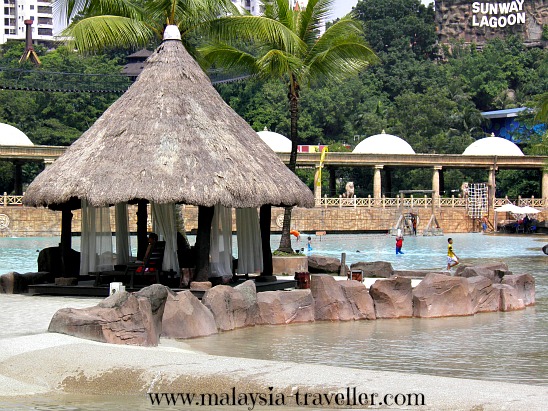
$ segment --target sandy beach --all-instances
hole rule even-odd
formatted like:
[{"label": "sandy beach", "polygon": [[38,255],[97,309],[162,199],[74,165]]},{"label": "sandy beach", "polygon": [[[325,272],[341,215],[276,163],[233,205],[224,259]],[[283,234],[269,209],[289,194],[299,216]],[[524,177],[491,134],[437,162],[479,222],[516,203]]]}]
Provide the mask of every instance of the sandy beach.
[{"label": "sandy beach", "polygon": [[[97,396],[98,401],[109,395],[125,396],[143,404],[142,409],[149,409],[175,408],[167,405],[151,405],[147,393],[191,393],[224,396],[228,409],[300,409],[306,400],[310,409],[329,408],[365,408],[365,393],[370,408],[393,409],[462,410],[544,410],[548,401],[548,387],[411,374],[362,370],[316,365],[213,356],[192,351],[182,342],[163,339],[158,347],[139,347],[104,344],[47,332],[50,319],[56,310],[63,307],[77,308],[95,305],[100,299],[17,295],[0,295],[0,316],[3,326],[0,335],[0,403],[13,408],[18,404],[30,404],[34,399],[48,396],[61,405],[65,398]],[[265,403],[252,403],[250,393],[262,394]],[[232,405],[229,400],[235,395],[246,405]],[[406,402],[423,400],[425,405],[420,407]],[[191,409],[203,409],[202,404],[195,400]],[[396,394],[418,394],[405,397]]]}]

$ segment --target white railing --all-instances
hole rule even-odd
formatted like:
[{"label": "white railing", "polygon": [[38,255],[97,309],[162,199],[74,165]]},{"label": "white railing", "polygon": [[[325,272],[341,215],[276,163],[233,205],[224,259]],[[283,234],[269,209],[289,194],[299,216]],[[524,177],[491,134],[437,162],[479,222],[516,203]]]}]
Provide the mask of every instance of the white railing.
[{"label": "white railing", "polygon": [[3,195],[4,196],[0,196],[0,205],[6,206],[17,205],[22,205],[22,200],[23,196],[21,195],[8,195],[5,191]]},{"label": "white railing", "polygon": [[[329,207],[336,207],[341,208],[345,207],[390,208],[400,208],[403,204],[403,208],[431,208],[433,199],[429,197],[421,197],[415,198],[411,196],[403,198],[399,197],[391,198],[384,197],[376,199],[369,196],[366,198],[359,198],[355,197],[351,198],[333,197],[326,197],[316,199],[316,207],[328,208]],[[548,200],[531,197],[533,198],[526,198],[510,199],[506,198],[496,198],[494,202],[494,209],[507,203],[511,203],[521,206],[528,205],[539,209],[548,208]],[[438,197],[436,201],[435,207],[468,208],[468,199],[459,197],[451,196],[453,197]]]},{"label": "white railing", "polygon": [[[432,208],[432,198],[428,197],[419,197],[415,198],[412,196],[403,198],[399,197],[392,198],[384,197],[376,199],[369,196],[365,198],[359,198],[355,197],[349,198],[335,197],[337,198],[324,197],[316,201],[316,207],[321,207],[326,208],[330,207],[379,208],[400,208],[403,200],[403,208]],[[522,198],[512,199],[506,198],[495,198],[494,203],[494,209],[508,203],[512,203],[518,206],[529,206],[541,209],[548,208],[548,200],[539,198]],[[467,208],[468,204],[467,198],[453,197],[439,197],[436,202],[435,207]],[[0,198],[0,206],[21,206],[23,195],[9,195],[5,193]]]}]

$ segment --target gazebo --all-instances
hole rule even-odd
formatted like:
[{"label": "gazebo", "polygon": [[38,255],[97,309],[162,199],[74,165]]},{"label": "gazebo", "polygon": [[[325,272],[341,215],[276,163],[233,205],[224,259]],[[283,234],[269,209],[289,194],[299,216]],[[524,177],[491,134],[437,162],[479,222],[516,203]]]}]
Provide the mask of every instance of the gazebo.
[{"label": "gazebo", "polygon": [[314,199],[311,190],[291,172],[248,124],[224,102],[202,70],[185,49],[176,26],[168,26],[164,34],[164,41],[148,59],[142,72],[134,84],[57,160],[43,171],[29,186],[23,201],[27,206],[43,206],[62,211],[61,250],[65,256],[71,249],[71,210],[82,208],[82,243],[81,272],[103,269],[98,236],[99,231],[112,238],[110,227],[101,230],[99,222],[104,220],[104,207],[116,206],[116,233],[118,263],[124,263],[128,256],[127,204],[137,204],[138,258],[146,251],[147,221],[147,204],[150,202],[158,233],[167,242],[164,266],[176,270],[176,225],[174,215],[175,203],[198,206],[196,281],[204,281],[211,277],[224,275],[229,257],[231,264],[232,208],[236,209],[239,258],[243,260],[238,269],[259,272],[265,277],[272,276],[272,256],[270,248],[271,206],[314,207]]}]

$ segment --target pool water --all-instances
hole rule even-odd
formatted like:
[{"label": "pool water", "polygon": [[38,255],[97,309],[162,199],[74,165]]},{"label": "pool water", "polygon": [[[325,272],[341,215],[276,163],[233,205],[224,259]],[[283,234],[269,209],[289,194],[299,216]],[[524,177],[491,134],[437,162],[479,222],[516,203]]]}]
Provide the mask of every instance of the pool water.
[{"label": "pool water", "polygon": [[[506,262],[513,273],[531,273],[536,279],[536,305],[522,311],[503,313],[486,313],[468,317],[452,317],[433,319],[401,319],[347,322],[322,322],[281,326],[258,326],[185,341],[193,349],[211,354],[332,365],[347,367],[532,384],[548,386],[548,257],[540,250],[548,241],[548,236],[534,235],[507,235],[453,234],[453,248],[463,263]],[[406,237],[403,246],[404,255],[395,255],[395,238],[387,235],[327,235],[320,238],[312,235],[312,253],[340,258],[342,252],[346,253],[347,264],[362,261],[388,261],[397,269],[440,269],[445,267],[448,236],[430,237]],[[37,249],[58,244],[58,238],[0,238],[0,273],[11,271],[23,272],[36,270]],[[294,249],[306,248],[307,238],[302,235],[300,241],[293,239]],[[280,235],[272,237],[272,250],[278,247]],[[73,247],[78,250],[79,239],[75,237]]]}]

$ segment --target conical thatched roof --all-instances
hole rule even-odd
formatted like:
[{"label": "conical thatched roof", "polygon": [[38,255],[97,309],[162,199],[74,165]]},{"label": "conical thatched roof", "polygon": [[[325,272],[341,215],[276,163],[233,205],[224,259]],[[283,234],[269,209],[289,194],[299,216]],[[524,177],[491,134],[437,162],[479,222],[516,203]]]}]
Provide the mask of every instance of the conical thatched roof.
[{"label": "conical thatched roof", "polygon": [[218,203],[235,208],[256,207],[266,204],[312,207],[314,203],[313,194],[279,159],[250,126],[224,102],[202,70],[187,52],[179,40],[165,40],[149,58],[143,71],[135,83],[57,160],[35,179],[26,192],[24,204],[35,206],[55,206],[76,199],[87,199],[94,207],[139,199],[144,199],[157,203],[176,202],[195,205],[212,206]]}]

